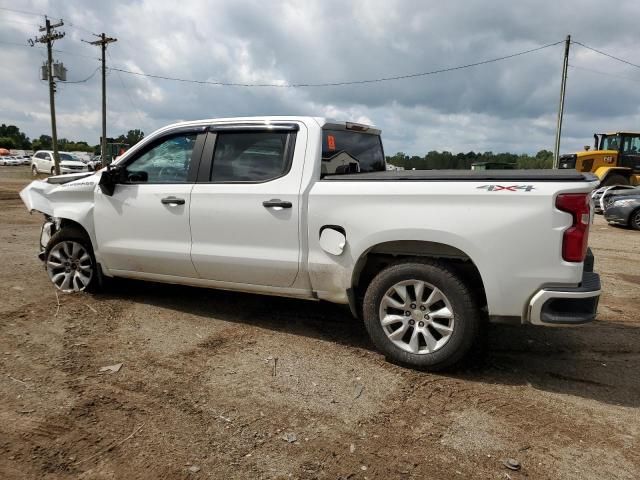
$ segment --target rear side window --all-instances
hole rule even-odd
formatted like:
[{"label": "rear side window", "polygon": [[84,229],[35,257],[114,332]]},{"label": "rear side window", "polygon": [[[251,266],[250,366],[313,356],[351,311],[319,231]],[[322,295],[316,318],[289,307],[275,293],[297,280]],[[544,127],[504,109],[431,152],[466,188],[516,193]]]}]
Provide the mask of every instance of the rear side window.
[{"label": "rear side window", "polygon": [[381,140],[378,135],[357,132],[346,130],[323,130],[322,165],[322,175],[382,171],[386,170]]},{"label": "rear side window", "polygon": [[211,180],[215,182],[264,182],[283,176],[289,171],[290,165],[288,151],[292,151],[293,145],[289,145],[292,134],[279,132],[224,132],[217,135],[216,144],[214,153]]}]

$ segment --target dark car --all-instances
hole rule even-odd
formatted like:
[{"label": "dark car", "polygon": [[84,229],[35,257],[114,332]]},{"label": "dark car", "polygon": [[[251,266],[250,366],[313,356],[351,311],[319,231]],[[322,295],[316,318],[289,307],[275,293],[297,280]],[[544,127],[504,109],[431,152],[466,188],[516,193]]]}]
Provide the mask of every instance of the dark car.
[{"label": "dark car", "polygon": [[605,219],[611,224],[627,226],[640,231],[640,188],[635,188],[616,193],[611,195],[607,199],[607,206],[604,212]]}]

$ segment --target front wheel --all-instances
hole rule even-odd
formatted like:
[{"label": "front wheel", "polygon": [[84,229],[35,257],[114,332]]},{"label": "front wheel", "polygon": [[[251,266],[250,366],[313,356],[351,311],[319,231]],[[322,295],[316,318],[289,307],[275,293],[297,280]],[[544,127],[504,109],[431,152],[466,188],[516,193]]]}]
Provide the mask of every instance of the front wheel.
[{"label": "front wheel", "polygon": [[631,213],[629,223],[630,227],[636,230],[640,230],[640,208],[637,209]]},{"label": "front wheel", "polygon": [[38,173],[37,167],[34,164],[31,168],[32,176],[37,177]]},{"label": "front wheel", "polygon": [[440,262],[412,262],[392,265],[378,274],[370,284],[365,295],[363,309],[365,325],[374,345],[393,361],[412,367],[434,371],[451,367],[461,362],[470,350],[479,334],[482,316],[471,291],[452,269]]},{"label": "front wheel", "polygon": [[58,290],[67,293],[85,291],[96,291],[99,286],[99,274],[90,241],[86,235],[81,230],[70,227],[64,227],[52,236],[45,249],[45,267],[50,280]]}]

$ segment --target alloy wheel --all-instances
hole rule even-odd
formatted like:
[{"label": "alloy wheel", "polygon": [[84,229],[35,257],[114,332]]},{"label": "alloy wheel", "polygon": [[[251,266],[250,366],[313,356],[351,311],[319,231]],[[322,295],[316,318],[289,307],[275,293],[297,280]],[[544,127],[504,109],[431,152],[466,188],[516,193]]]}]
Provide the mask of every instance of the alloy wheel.
[{"label": "alloy wheel", "polygon": [[71,240],[58,243],[51,249],[46,260],[46,267],[49,277],[55,286],[60,290],[64,292],[76,292],[84,290],[89,284],[93,276],[93,265],[91,256],[85,247],[81,244]]},{"label": "alloy wheel", "polygon": [[379,318],[384,332],[394,345],[405,351],[415,354],[428,354],[438,351],[448,342],[454,332],[454,312],[448,299],[442,291],[430,283],[420,280],[405,280],[397,283],[387,290],[380,303],[379,312]]}]

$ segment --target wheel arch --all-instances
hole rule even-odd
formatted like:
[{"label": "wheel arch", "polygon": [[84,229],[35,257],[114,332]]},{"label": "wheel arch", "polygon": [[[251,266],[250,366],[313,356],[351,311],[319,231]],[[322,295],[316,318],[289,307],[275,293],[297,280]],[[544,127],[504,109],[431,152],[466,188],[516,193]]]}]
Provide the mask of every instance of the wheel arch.
[{"label": "wheel arch", "polygon": [[476,295],[476,300],[483,306],[487,305],[486,282],[483,278],[479,268],[470,255],[458,247],[445,243],[426,240],[392,240],[378,243],[368,248],[360,254],[353,268],[348,296],[351,312],[359,316],[361,300],[368,286],[378,272],[392,264],[404,261],[422,261],[429,259],[442,261],[455,270],[469,285]]}]

